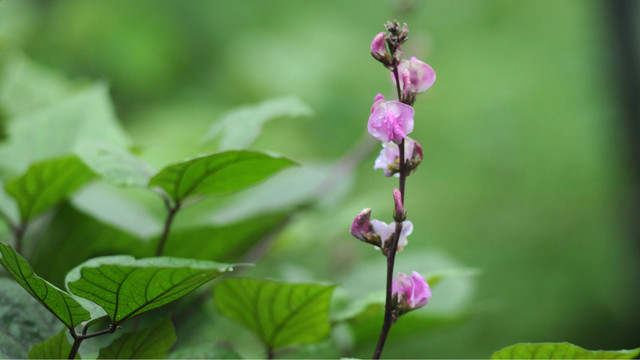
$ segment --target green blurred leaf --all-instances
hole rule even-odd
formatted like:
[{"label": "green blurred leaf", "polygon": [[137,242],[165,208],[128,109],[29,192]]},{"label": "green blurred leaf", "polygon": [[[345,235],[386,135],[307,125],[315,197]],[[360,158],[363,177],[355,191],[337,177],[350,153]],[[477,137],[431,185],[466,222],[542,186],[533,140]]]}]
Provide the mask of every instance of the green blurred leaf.
[{"label": "green blurred leaf", "polygon": [[634,358],[640,354],[640,348],[630,350],[608,351],[593,351],[565,342],[561,343],[521,343],[506,347],[492,354],[491,359],[630,359]]},{"label": "green blurred leaf", "polygon": [[224,314],[250,328],[265,344],[269,349],[277,349],[295,345],[314,343],[323,340],[329,333],[329,303],[335,286],[298,283],[298,284],[242,278],[229,278],[216,285],[214,292],[215,301],[219,310]]},{"label": "green blurred leaf", "polygon": [[6,115],[10,117],[18,115],[50,104],[64,97],[70,91],[70,85],[68,81],[58,74],[45,68],[41,67],[24,56],[16,54],[12,54],[4,63],[0,71],[0,107],[6,111]]},{"label": "green blurred leaf", "polygon": [[[198,259],[208,259],[217,261],[230,262],[238,261],[241,257],[249,251],[261,240],[277,227],[286,222],[289,215],[288,213],[278,213],[258,216],[232,224],[217,226],[206,226],[190,229],[177,229],[173,230],[165,247],[164,254],[168,256],[193,258]],[[159,241],[155,238],[154,242]]]},{"label": "green blurred leaf", "polygon": [[21,221],[25,223],[41,213],[58,204],[95,177],[94,173],[81,161],[75,156],[71,155],[39,162],[31,165],[25,174],[5,184],[5,191],[17,201],[20,212]]},{"label": "green blurred leaf", "polygon": [[221,138],[218,150],[243,149],[249,147],[259,135],[262,129],[263,124],[276,118],[287,116],[292,117],[309,116],[314,112],[297,97],[287,97],[272,99],[250,106],[244,106],[233,110],[223,115],[220,120],[213,124],[205,136],[203,137],[202,142],[210,142],[217,138]]},{"label": "green blurred leaf", "polygon": [[129,255],[139,258],[151,255],[153,251],[149,242],[143,241],[136,236],[112,226],[90,216],[68,204],[64,203],[57,210],[54,215],[45,226],[38,228],[34,227],[29,237],[37,239],[38,244],[30,255],[30,262],[37,273],[46,274],[49,282],[64,289],[64,281],[67,273],[79,264],[94,257],[113,255]]},{"label": "green blurred leaf", "polygon": [[66,280],[67,288],[74,294],[87,299],[102,307],[117,325],[135,316],[174,301],[207,282],[232,269],[231,265],[213,262],[165,257],[149,258],[137,260],[130,256],[109,256],[92,259],[78,266],[68,273]]},{"label": "green blurred leaf", "polygon": [[168,356],[168,358],[173,359],[243,359],[238,353],[228,346],[217,344],[204,344],[204,345],[184,347],[172,352]]},{"label": "green blurred leaf", "polygon": [[74,299],[67,293],[59,289],[37,275],[33,270],[30,264],[10,247],[0,242],[0,262],[14,278],[26,290],[47,309],[69,328],[73,328],[81,322],[90,318],[89,313]]},{"label": "green blurred leaf", "polygon": [[89,142],[81,143],[77,148],[78,156],[92,169],[103,177],[107,181],[117,186],[130,187],[145,187],[155,171],[146,162],[130,153],[123,148],[106,143]]},{"label": "green blurred leaf", "polygon": [[100,350],[98,359],[161,359],[166,358],[168,351],[177,340],[174,327],[170,319],[163,318],[143,329],[123,334],[117,339],[112,342],[109,346]]},{"label": "green blurred leaf", "polygon": [[[63,328],[59,333],[41,343],[34,345],[29,351],[28,355],[29,359],[67,359],[70,353],[72,347],[66,337],[68,330],[69,329]],[[79,358],[77,353],[75,358]]]},{"label": "green blurred leaf", "polygon": [[17,205],[15,202],[15,200],[6,194],[3,182],[0,179],[0,210],[13,224],[17,224],[19,220],[19,217]]},{"label": "green blurred leaf", "polygon": [[55,317],[28,293],[14,280],[6,277],[0,277],[0,358],[27,358],[28,352],[32,346],[41,342],[53,335],[58,331],[61,325]]},{"label": "green blurred leaf", "polygon": [[8,124],[8,140],[0,146],[0,168],[4,175],[21,173],[33,162],[54,157],[73,153],[79,144],[95,141],[121,147],[129,146],[131,141],[115,117],[107,87],[101,84],[97,84],[86,88],[63,98],[51,105],[16,116]]},{"label": "green blurred leaf", "polygon": [[175,201],[182,201],[186,198],[193,195],[211,195],[229,193],[240,190],[255,184],[284,168],[295,165],[294,161],[284,158],[271,156],[263,153],[248,151],[228,151],[200,157],[173,164],[164,168],[150,180],[148,187],[161,187]]},{"label": "green blurred leaf", "polygon": [[[385,293],[383,289],[377,291],[365,293],[355,297],[342,289],[335,294],[333,304],[332,302],[331,322],[341,322],[348,321],[352,323],[359,323],[368,319],[368,318],[375,317],[380,315],[380,310],[384,308],[385,297]],[[464,278],[477,275],[478,271],[476,269],[464,268],[452,269],[430,273],[426,278],[427,282],[432,290],[437,287],[440,282],[446,279]]]}]

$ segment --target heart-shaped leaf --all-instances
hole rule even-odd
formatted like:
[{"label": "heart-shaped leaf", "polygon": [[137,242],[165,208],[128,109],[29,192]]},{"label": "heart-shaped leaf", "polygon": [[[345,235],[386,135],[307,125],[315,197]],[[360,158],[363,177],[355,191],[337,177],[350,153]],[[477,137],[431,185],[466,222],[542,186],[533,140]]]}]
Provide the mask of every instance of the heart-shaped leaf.
[{"label": "heart-shaped leaf", "polygon": [[17,200],[22,222],[27,222],[44,211],[58,204],[96,176],[78,157],[71,155],[34,163],[29,168],[23,175],[6,183],[5,188],[7,193]]},{"label": "heart-shaped leaf", "polygon": [[71,295],[59,289],[37,275],[33,270],[30,264],[10,247],[0,242],[0,262],[19,284],[24,288],[37,300],[69,328],[73,328],[80,323],[90,318],[89,312],[82,307]]},{"label": "heart-shaped leaf", "polygon": [[170,319],[160,319],[148,327],[143,329],[131,332],[127,332],[114,341],[108,347],[100,349],[98,359],[165,359],[169,350],[177,340],[174,327]]},{"label": "heart-shaped leaf", "polygon": [[640,354],[640,348],[630,350],[608,351],[593,351],[565,342],[561,343],[521,343],[506,347],[494,353],[490,359],[630,359],[634,358]]},{"label": "heart-shaped leaf", "polygon": [[[64,328],[59,333],[39,344],[34,345],[30,350],[28,354],[29,359],[66,359],[69,355],[72,347],[66,337],[68,329]],[[76,353],[76,358],[80,358],[77,355]]]},{"label": "heart-shaped leaf", "polygon": [[106,256],[92,259],[73,269],[66,277],[67,288],[74,294],[89,300],[102,307],[114,322],[118,324],[144,312],[157,308],[170,302],[174,301],[225,272],[233,270],[231,265],[213,262],[166,257],[149,258],[137,260],[130,256]]},{"label": "heart-shaped leaf", "polygon": [[220,311],[224,314],[250,328],[265,344],[270,349],[276,349],[296,345],[313,343],[323,340],[329,333],[329,304],[335,286],[299,283],[297,284],[241,278],[229,278],[216,285],[214,292],[215,301]]},{"label": "heart-shaped leaf", "polygon": [[289,159],[271,156],[263,153],[250,151],[229,151],[200,157],[173,164],[164,168],[150,180],[148,187],[160,187],[175,201],[180,202],[189,196],[198,195],[212,195],[229,193],[241,190],[257,183],[285,168],[297,164]]}]

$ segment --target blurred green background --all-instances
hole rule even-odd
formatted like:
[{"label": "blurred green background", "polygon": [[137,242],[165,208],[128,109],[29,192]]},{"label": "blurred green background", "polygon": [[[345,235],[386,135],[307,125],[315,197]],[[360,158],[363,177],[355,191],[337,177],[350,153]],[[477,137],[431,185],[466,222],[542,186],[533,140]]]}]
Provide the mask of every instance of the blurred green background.
[{"label": "blurred green background", "polygon": [[[315,111],[313,117],[270,122],[253,148],[280,153],[306,165],[336,162],[365,135],[372,98],[379,92],[394,97],[388,73],[369,54],[369,42],[387,20],[397,19],[409,24],[410,38],[403,51],[430,64],[437,73],[436,85],[417,99],[414,137],[423,145],[425,158],[417,173],[408,178],[406,208],[415,228],[408,247],[398,257],[398,270],[428,272],[456,269],[477,269],[477,275],[438,285],[429,306],[400,320],[393,328],[384,355],[388,357],[482,358],[514,342],[568,341],[595,350],[640,347],[640,266],[627,211],[631,172],[625,159],[620,103],[617,94],[609,25],[605,2],[568,0],[559,1],[456,0],[438,1],[174,1],[164,0],[54,1],[0,0],[0,52],[20,51],[34,61],[78,83],[101,80],[108,82],[117,115],[131,135],[143,158],[157,168],[203,151],[196,140],[222,115],[235,107],[285,95],[297,95]],[[384,261],[377,253],[350,237],[347,230],[354,216],[364,207],[373,207],[373,216],[391,222],[391,190],[397,181],[372,170],[375,149],[331,201],[301,215],[277,237],[274,249],[251,270],[251,275],[284,279],[311,279],[341,283],[353,297],[368,288],[383,289]],[[355,343],[346,342],[348,356],[370,357],[381,321],[380,317],[333,337],[354,337]]]}]

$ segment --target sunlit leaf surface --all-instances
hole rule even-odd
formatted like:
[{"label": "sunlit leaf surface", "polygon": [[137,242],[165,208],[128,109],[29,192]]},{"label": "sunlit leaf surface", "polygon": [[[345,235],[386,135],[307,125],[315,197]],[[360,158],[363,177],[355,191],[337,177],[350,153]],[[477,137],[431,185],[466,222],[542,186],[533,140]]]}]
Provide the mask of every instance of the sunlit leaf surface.
[{"label": "sunlit leaf surface", "polygon": [[640,348],[630,350],[608,351],[593,351],[565,342],[561,343],[524,343],[512,345],[495,352],[491,357],[493,359],[630,359],[634,358],[640,354]]},{"label": "sunlit leaf surface", "polygon": [[200,157],[170,165],[164,168],[150,180],[149,187],[161,187],[174,201],[181,201],[190,196],[197,195],[211,195],[229,193],[251,186],[287,167],[295,165],[294,161],[284,158],[271,156],[263,153],[248,151],[229,151]]}]

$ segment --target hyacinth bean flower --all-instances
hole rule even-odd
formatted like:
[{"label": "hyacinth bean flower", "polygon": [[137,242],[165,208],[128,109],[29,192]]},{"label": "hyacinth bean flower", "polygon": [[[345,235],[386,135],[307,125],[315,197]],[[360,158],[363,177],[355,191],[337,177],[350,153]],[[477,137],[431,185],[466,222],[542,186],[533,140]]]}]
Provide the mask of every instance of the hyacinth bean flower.
[{"label": "hyacinth bean flower", "polygon": [[[436,79],[435,71],[427,64],[413,57],[409,60],[402,60],[398,66],[399,75],[401,80],[403,91],[405,94],[412,93],[418,94],[426,91],[432,86]],[[393,74],[391,76],[395,85],[395,78]]]},{"label": "hyacinth bean flower", "polygon": [[375,97],[368,123],[368,131],[374,137],[383,142],[387,142],[392,141],[398,144],[410,133],[413,131],[414,125],[413,116],[414,118],[414,109],[410,106],[397,101],[385,101],[383,95],[379,94]]},{"label": "hyacinth bean flower", "polygon": [[398,316],[403,314],[409,311],[417,309],[427,304],[431,296],[430,287],[424,278],[417,272],[413,271],[410,276],[400,272],[392,281],[392,296],[397,299],[396,312]]},{"label": "hyacinth bean flower", "polygon": [[[398,178],[400,169],[399,160],[399,147],[396,143],[390,142],[386,142],[382,144],[383,149],[381,150],[379,155],[376,159],[374,165],[374,169],[383,169],[385,177],[389,177],[394,175]],[[407,136],[405,139],[404,151],[405,163],[410,170],[415,170],[422,160],[423,154],[421,145],[416,141]]]},{"label": "hyacinth bean flower", "polygon": [[374,230],[372,226],[370,218],[371,214],[371,208],[365,208],[355,217],[353,221],[350,229],[350,233],[355,237],[360,240],[374,245],[378,247],[382,245],[380,237]]},{"label": "hyacinth bean flower", "polygon": [[[385,249],[391,244],[387,242],[392,240],[396,230],[396,224],[397,223],[393,222],[389,224],[378,220],[375,219],[371,220],[371,225],[374,232],[379,236],[381,240],[381,244],[379,248]],[[401,251],[408,243],[407,237],[412,233],[413,229],[413,225],[411,221],[402,221],[402,230],[398,242],[397,251]]]},{"label": "hyacinth bean flower", "polygon": [[376,35],[371,43],[370,49],[372,54],[376,59],[384,57],[387,55],[387,51],[385,41],[386,33],[384,32],[380,32],[380,33]]}]

